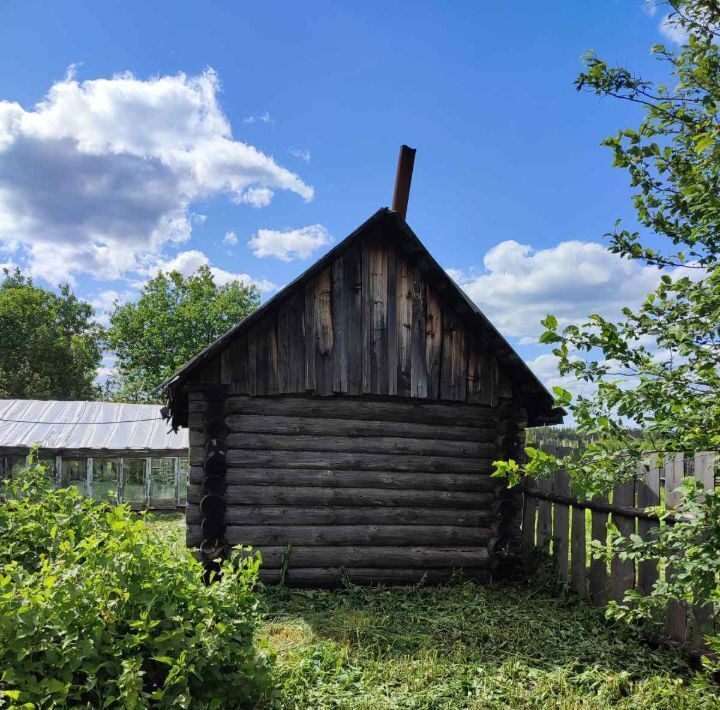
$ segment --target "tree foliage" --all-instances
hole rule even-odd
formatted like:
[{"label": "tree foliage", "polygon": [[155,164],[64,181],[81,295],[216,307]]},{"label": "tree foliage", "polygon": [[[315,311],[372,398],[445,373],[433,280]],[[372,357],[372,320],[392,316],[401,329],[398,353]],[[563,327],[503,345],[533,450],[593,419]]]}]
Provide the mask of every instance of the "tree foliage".
[{"label": "tree foliage", "polygon": [[94,312],[91,305],[78,299],[67,285],[60,285],[59,294],[37,286],[17,269],[13,272],[4,269],[4,278],[0,283],[0,397],[10,398],[69,399],[92,399],[99,395],[95,380],[101,357],[101,327],[93,321]]},{"label": "tree foliage", "polygon": [[[609,237],[611,251],[662,269],[661,284],[636,308],[625,308],[622,320],[614,321],[592,313],[583,324],[560,329],[554,316],[546,317],[541,342],[552,345],[561,373],[595,385],[593,396],[572,398],[567,391],[556,389],[557,400],[574,415],[579,432],[591,439],[579,458],[560,461],[530,447],[525,472],[536,477],[551,476],[560,466],[567,469],[579,493],[607,492],[620,482],[632,478],[649,465],[651,455],[662,461],[667,452],[693,453],[720,449],[720,118],[720,58],[716,28],[720,26],[720,9],[715,1],[693,0],[672,4],[671,19],[689,34],[688,42],[675,52],[659,44],[652,51],[669,73],[668,85],[650,82],[624,68],[613,67],[592,53],[586,56],[586,69],[577,80],[577,89],[639,105],[644,112],[638,128],[622,130],[604,142],[613,153],[614,165],[629,172],[639,228],[631,231],[618,222]],[[658,538],[648,541],[613,536],[613,549],[635,559],[660,559],[661,566],[671,564],[676,572],[672,580],[659,580],[651,599],[643,602],[631,593],[627,600],[635,614],[649,615],[650,609],[670,599],[720,603],[720,520],[717,495],[704,496],[688,484],[680,510],[680,523],[660,526]],[[518,475],[509,464],[501,472]]]},{"label": "tree foliage", "polygon": [[234,281],[220,286],[216,284],[209,268],[203,265],[194,275],[184,276],[178,272],[160,273],[145,284],[139,298],[133,302],[116,306],[111,314],[107,338],[108,344],[116,356],[117,375],[111,383],[111,392],[116,398],[133,401],[149,401],[152,390],[190,359],[230,328],[255,310],[259,304],[259,293],[255,287]]}]

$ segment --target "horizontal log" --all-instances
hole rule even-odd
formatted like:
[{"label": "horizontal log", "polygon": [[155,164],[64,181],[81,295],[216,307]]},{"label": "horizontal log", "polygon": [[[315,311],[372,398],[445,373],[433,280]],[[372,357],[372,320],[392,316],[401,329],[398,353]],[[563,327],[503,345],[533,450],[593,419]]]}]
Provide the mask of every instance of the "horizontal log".
[{"label": "horizontal log", "polygon": [[498,447],[492,442],[465,442],[429,439],[383,437],[314,436],[277,434],[231,433],[225,439],[228,449],[271,451],[332,452],[373,454],[458,457],[465,458],[493,458]]},{"label": "horizontal log", "polygon": [[[435,525],[480,526],[486,525],[496,518],[494,508],[489,507],[466,510],[441,508],[367,507],[356,506],[340,507],[260,506],[230,506],[226,512],[225,519],[228,524],[235,525],[360,525],[365,524],[388,525]],[[186,509],[186,520],[188,525],[199,525],[201,521],[199,506],[189,503]]]},{"label": "horizontal log", "polygon": [[[240,433],[287,434],[314,436],[389,436],[401,438],[413,438],[461,441],[493,442],[498,434],[493,421],[487,427],[426,424],[398,421],[337,419],[313,417],[240,414],[231,414],[226,419],[226,424],[230,432]],[[194,434],[200,432],[191,432],[191,441]]]},{"label": "horizontal log", "polygon": [[[232,468],[226,472],[225,481],[229,484],[254,485],[317,486],[333,488],[382,488],[401,489],[475,491],[482,492],[495,491],[501,487],[501,481],[486,474],[456,474],[374,471],[294,469]],[[191,467],[189,477],[190,484],[201,484],[206,477],[201,467]]]},{"label": "horizontal log", "polygon": [[[333,489],[313,487],[256,486],[228,485],[225,496],[230,508],[233,504],[250,505],[256,504],[263,505],[327,506],[432,507],[457,508],[489,508],[495,501],[495,494],[478,492],[435,491],[341,488]],[[191,485],[188,488],[188,503],[197,504],[204,495],[199,486]]]},{"label": "horizontal log", "polygon": [[[253,451],[230,449],[227,452],[228,467],[271,468],[345,470],[425,472],[452,473],[489,473],[493,470],[492,459],[471,459],[437,456],[422,456],[363,453],[289,451]],[[192,447],[190,461],[191,465],[201,465],[203,458],[203,450]]]},{"label": "horizontal log", "polygon": [[[466,568],[459,572],[452,569],[425,569],[343,568],[336,569],[314,568],[294,568],[287,570],[284,581],[287,586],[313,588],[334,588],[340,586],[347,580],[355,584],[410,585],[423,584],[434,585],[447,583],[453,575],[458,573],[467,578],[478,581],[487,579],[488,572],[486,568]],[[267,585],[278,584],[281,580],[282,573],[280,569],[267,568],[263,566],[260,571],[260,580]]]},{"label": "horizontal log", "polygon": [[[226,413],[233,413],[342,419],[412,422],[431,425],[470,426],[485,426],[490,422],[497,422],[497,410],[485,405],[471,405],[449,402],[443,404],[403,400],[372,400],[365,397],[320,397],[306,396],[286,397],[282,396],[264,397],[230,396],[225,403]],[[205,404],[201,401],[189,401],[190,411],[204,412]]]},{"label": "horizontal log", "polygon": [[[230,545],[249,545],[256,547],[293,545],[298,546],[388,545],[401,546],[405,545],[448,546],[486,546],[493,535],[491,528],[424,525],[343,525],[247,526],[227,525],[224,538]],[[187,546],[198,547],[204,538],[200,526],[188,526],[186,536]]]},{"label": "horizontal log", "polygon": [[[491,557],[488,547],[478,547],[462,548],[455,547],[389,546],[348,546],[335,547],[313,546],[293,546],[290,551],[288,568],[314,567],[329,568],[352,567],[403,568],[407,569],[440,568],[448,569],[457,568],[485,568],[491,565]],[[287,548],[283,546],[255,548],[262,554],[264,568],[282,568],[283,558]]]}]

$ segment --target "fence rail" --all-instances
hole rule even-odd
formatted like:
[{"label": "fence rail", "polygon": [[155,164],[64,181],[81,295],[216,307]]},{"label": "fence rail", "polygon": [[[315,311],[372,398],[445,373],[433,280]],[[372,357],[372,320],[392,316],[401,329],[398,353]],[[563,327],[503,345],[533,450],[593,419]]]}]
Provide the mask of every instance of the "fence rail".
[{"label": "fence rail", "polygon": [[[673,569],[660,570],[656,562],[648,561],[639,563],[614,557],[609,565],[604,559],[593,559],[589,549],[591,541],[607,544],[607,527],[610,520],[625,537],[636,532],[643,540],[650,539],[659,525],[673,523],[672,515],[664,521],[645,510],[664,501],[667,508],[673,509],[680,499],[677,490],[685,476],[691,476],[701,482],[705,490],[714,489],[714,453],[704,452],[687,459],[681,454],[671,455],[662,466],[652,466],[635,480],[618,485],[609,496],[597,496],[591,500],[581,501],[571,495],[568,474],[560,470],[552,480],[525,480],[522,533],[525,550],[536,548],[550,554],[558,577],[579,593],[586,596],[596,605],[604,605],[611,600],[622,601],[627,591],[633,589],[647,596],[661,574],[672,575]],[[714,611],[706,605],[688,608],[684,602],[671,602],[666,611],[665,627],[667,635],[674,640],[701,647],[704,635],[713,628]],[[574,449],[544,444],[542,450],[560,456],[568,456]]]}]

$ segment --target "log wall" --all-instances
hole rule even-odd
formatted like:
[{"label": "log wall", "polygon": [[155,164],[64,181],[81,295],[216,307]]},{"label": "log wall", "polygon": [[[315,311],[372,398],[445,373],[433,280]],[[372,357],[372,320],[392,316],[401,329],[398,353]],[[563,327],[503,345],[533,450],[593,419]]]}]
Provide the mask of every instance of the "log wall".
[{"label": "log wall", "polygon": [[187,511],[187,544],[206,551],[206,557],[235,544],[253,545],[263,553],[262,579],[271,583],[280,579],[285,551],[290,544],[286,581],[296,585],[319,586],[335,584],[341,569],[353,581],[390,583],[445,580],[457,569],[473,577],[485,577],[498,560],[497,548],[506,560],[519,534],[519,505],[499,480],[491,477],[492,460],[515,452],[524,430],[524,413],[507,400],[502,407],[403,400],[326,397],[217,396],[228,389],[213,386],[190,393],[190,480]]}]

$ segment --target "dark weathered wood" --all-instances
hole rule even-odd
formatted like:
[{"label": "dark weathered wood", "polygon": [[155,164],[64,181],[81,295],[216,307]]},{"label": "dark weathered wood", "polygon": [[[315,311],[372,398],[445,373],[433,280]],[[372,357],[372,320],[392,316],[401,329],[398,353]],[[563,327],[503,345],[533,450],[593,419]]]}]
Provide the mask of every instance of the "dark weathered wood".
[{"label": "dark weathered wood", "polygon": [[[332,547],[318,546],[293,546],[290,552],[289,565],[290,569],[305,567],[373,567],[394,569],[405,568],[421,569],[434,567],[438,568],[487,567],[492,563],[488,548],[484,547],[461,548],[455,547],[433,547],[353,546]],[[287,547],[281,546],[259,548],[266,569],[280,568]]]},{"label": "dark weathered wood", "polygon": [[[452,569],[425,569],[352,568],[340,567],[336,569],[316,568],[292,568],[287,571],[283,580],[287,586],[302,588],[333,588],[344,585],[346,580],[358,585],[384,584],[413,585],[422,583],[428,585],[445,584],[457,572]],[[260,571],[260,580],[266,584],[278,584],[281,580],[282,572],[278,569],[267,568],[263,566]],[[485,579],[488,571],[484,567],[479,569],[466,568],[461,571],[462,576],[471,579]]]},{"label": "dark weathered wood", "polygon": [[498,449],[494,442],[467,442],[401,437],[365,436],[360,437],[283,434],[231,433],[226,436],[226,443],[229,450],[235,449],[267,451],[336,452],[348,453],[455,457],[492,459]]},{"label": "dark weathered wood", "polygon": [[[626,592],[634,587],[635,576],[634,563],[630,560],[622,560],[616,555],[612,560],[609,592],[610,598],[619,602],[623,600]],[[613,504],[622,507],[634,507],[634,480],[618,485],[615,489],[613,495]],[[613,523],[623,535],[627,537],[635,532],[635,518],[613,513]]]},{"label": "dark weathered wood", "polygon": [[[431,525],[329,525],[243,526],[227,525],[224,538],[231,545],[250,545],[254,547],[273,546],[341,546],[345,545],[400,546],[424,545],[429,546],[487,546],[493,532],[490,528]],[[187,532],[187,545],[198,546],[203,538],[199,527],[191,526]]]},{"label": "dark weathered wood", "polygon": [[407,397],[411,395],[411,367],[412,345],[413,311],[413,290],[411,268],[405,260],[400,260],[397,267],[396,292],[397,324],[397,354],[396,381],[397,395]]},{"label": "dark weathered wood", "polygon": [[[333,489],[318,487],[304,487],[228,485],[225,496],[230,505],[269,505],[324,506],[331,505],[344,506],[435,507],[444,508],[487,508],[494,502],[495,497],[493,493],[472,492],[375,489],[366,488],[360,489],[341,488]],[[188,488],[188,503],[198,503],[203,495],[198,486],[191,484]]]},{"label": "dark weathered wood", "polygon": [[571,558],[570,581],[572,587],[578,594],[585,595],[587,592],[586,579],[587,574],[586,565],[586,516],[584,508],[573,507],[571,515],[571,545],[570,552]]},{"label": "dark weathered wood", "polygon": [[[481,527],[486,526],[494,520],[496,514],[490,507],[465,509],[453,509],[433,507],[364,507],[360,506],[330,507],[274,506],[270,505],[231,505],[226,512],[227,524],[239,525],[438,525]],[[187,525],[199,525],[201,518],[198,504],[190,503],[186,509]]]},{"label": "dark weathered wood", "polygon": [[[461,442],[467,441],[484,442],[492,442],[498,437],[494,424],[485,426],[465,427],[434,424],[422,424],[399,421],[336,419],[313,417],[262,415],[228,415],[226,422],[229,431],[238,433],[293,434],[312,436],[329,435],[355,437],[378,436],[389,436],[403,438],[423,438]],[[201,431],[190,431],[191,443],[199,441],[193,434],[202,435]]]},{"label": "dark weathered wood", "polygon": [[[306,468],[316,468],[342,470],[391,471],[453,473],[489,473],[493,470],[492,459],[476,459],[434,456],[398,455],[370,453],[320,452],[294,451],[257,451],[230,449],[227,455],[228,464],[233,467]],[[190,461],[192,465],[200,464],[202,456],[197,455],[196,449],[191,449]]]},{"label": "dark weathered wood", "polygon": [[[536,547],[546,553],[550,553],[550,545],[552,537],[552,505],[548,500],[542,499],[538,499],[537,527],[536,532]],[[551,481],[547,480],[539,480],[537,487],[539,491],[550,492],[551,486]]]},{"label": "dark weathered wood", "polygon": [[248,356],[247,363],[247,394],[254,397],[257,393],[258,378],[257,359],[257,331],[254,330],[247,333],[247,350]]},{"label": "dark weathered wood", "polygon": [[[713,604],[693,605],[690,610],[691,627],[690,632],[690,641],[695,648],[705,647],[705,637],[713,631]],[[694,460],[694,478],[701,483],[705,491],[713,490],[715,486],[715,473],[714,466],[715,454],[710,452],[703,452],[695,455]]]},{"label": "dark weathered wood", "polygon": [[[526,554],[531,553],[535,546],[537,506],[537,499],[529,495],[523,495],[523,503],[522,534],[524,550]],[[525,482],[531,486],[536,486],[535,482],[527,478]]]},{"label": "dark weathered wood", "polygon": [[440,395],[440,382],[442,358],[442,334],[443,330],[442,319],[442,308],[436,293],[431,287],[427,286],[425,296],[426,301],[425,336],[425,360],[428,378],[427,387],[427,396],[428,400],[438,399]]},{"label": "dark weathered wood", "polygon": [[387,395],[388,389],[387,296],[387,277],[388,249],[387,245],[366,243],[362,247],[363,289],[362,293],[363,305],[363,391],[370,394]]},{"label": "dark weathered wood", "polygon": [[483,354],[479,344],[475,338],[470,337],[468,341],[467,391],[466,398],[468,403],[480,403],[481,399],[482,379],[482,366]]},{"label": "dark weathered wood", "polygon": [[[589,577],[589,586],[591,598],[594,604],[601,606],[606,604],[609,597],[607,564],[605,559],[597,559],[593,557],[590,562]],[[607,541],[607,530],[608,514],[600,511],[593,510],[591,520],[591,536],[593,541],[597,541],[604,546]],[[604,496],[597,495],[592,499],[598,502],[606,502]]]},{"label": "dark weathered wood", "polygon": [[[636,483],[636,490],[637,506],[643,508],[658,506],[660,502],[660,474],[657,462],[653,461],[647,470],[643,470],[642,475]],[[655,583],[658,579],[658,572],[657,561],[649,560],[638,563],[637,580],[637,590],[644,596],[649,595]],[[638,521],[638,533],[643,540],[649,540],[653,538],[659,525],[658,521],[641,518]]]},{"label": "dark weathered wood", "polygon": [[[569,526],[569,507],[560,503],[555,503],[553,521],[553,557],[555,568],[559,578],[564,582],[568,582],[568,560],[570,531]],[[552,492],[562,496],[567,496],[569,492],[568,474],[565,470],[561,470],[555,476],[552,482]]]},{"label": "dark weathered wood", "polygon": [[387,359],[388,395],[395,397],[398,393],[398,369],[396,365],[398,350],[397,284],[398,272],[398,257],[394,247],[389,247],[387,253],[387,310],[386,314],[387,342]]},{"label": "dark weathered wood", "polygon": [[304,292],[304,350],[305,354],[304,365],[304,389],[307,391],[316,391],[316,365],[315,361],[317,350],[315,346],[316,333],[315,316],[315,303],[316,283],[314,279],[305,285]]},{"label": "dark weathered wood", "polygon": [[419,269],[413,268],[411,274],[412,296],[411,362],[411,380],[410,385],[412,397],[426,399],[428,392],[428,373],[426,359],[426,290],[423,278]]},{"label": "dark weathered wood", "polygon": [[[483,426],[497,421],[498,411],[488,407],[458,403],[434,403],[406,401],[384,401],[343,398],[314,398],[286,397],[261,398],[238,396],[232,396],[227,399],[226,408],[229,413],[233,413],[332,418],[346,418],[358,420],[383,420],[459,426]],[[204,411],[204,406],[192,406],[199,403],[191,402],[191,407],[191,411]]]},{"label": "dark weathered wood", "polygon": [[482,362],[480,397],[479,402],[483,404],[487,404],[493,407],[497,406],[498,402],[499,380],[499,365],[497,359],[488,353],[485,353]]},{"label": "dark weathered wood", "polygon": [[[348,470],[344,471],[312,469],[281,469],[247,468],[229,468],[225,477],[228,484],[258,485],[305,486],[319,486],[333,488],[379,488],[429,490],[445,490],[487,492],[495,491],[500,485],[497,479],[487,474],[461,474],[398,472],[374,472]],[[193,484],[201,484],[205,474],[200,467],[193,466],[190,471],[189,482]]]},{"label": "dark weathered wood", "polygon": [[332,355],[334,343],[331,296],[332,292],[332,277],[330,269],[326,269],[318,275],[314,282],[313,305],[314,310],[313,321],[315,332],[314,338],[316,379],[316,391],[323,396],[331,395],[333,391],[333,366]]},{"label": "dark weathered wood", "polygon": [[351,395],[359,395],[362,391],[362,266],[361,253],[359,247],[354,247],[345,253],[343,260],[345,279],[345,311],[346,327],[348,335],[348,370],[347,374],[348,386],[347,392]]}]

